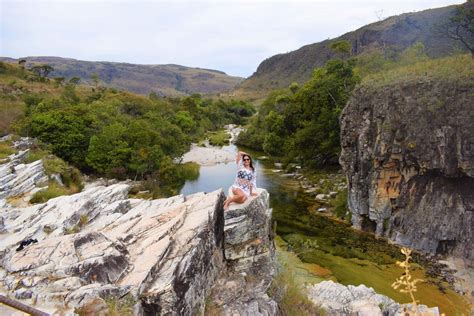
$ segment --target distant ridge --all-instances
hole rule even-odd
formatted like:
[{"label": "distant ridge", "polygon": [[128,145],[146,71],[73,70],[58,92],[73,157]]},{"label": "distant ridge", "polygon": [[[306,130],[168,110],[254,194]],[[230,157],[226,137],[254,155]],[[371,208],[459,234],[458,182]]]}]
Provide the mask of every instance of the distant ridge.
[{"label": "distant ridge", "polygon": [[330,48],[331,43],[340,40],[348,40],[352,45],[352,55],[358,55],[368,50],[376,48],[389,48],[400,51],[418,42],[423,42],[427,53],[430,57],[438,57],[446,55],[463,48],[455,41],[440,37],[436,32],[435,25],[447,21],[454,12],[457,5],[431,9],[413,13],[407,13],[387,18],[382,21],[372,23],[336,38],[304,46],[292,52],[276,55],[266,59],[259,65],[255,73],[240,84],[234,91],[234,95],[248,99],[264,97],[268,92],[274,89],[287,87],[293,82],[303,83],[309,79],[314,69],[322,66],[330,59],[334,57],[334,53]]},{"label": "distant ridge", "polygon": [[189,95],[194,93],[207,94],[215,94],[232,90],[243,78],[231,76],[222,71],[202,68],[194,68],[174,64],[154,65],[146,65],[121,62],[93,61],[85,61],[69,58],[49,56],[30,56],[17,59],[6,57],[0,57],[0,61],[17,63],[19,59],[27,59],[27,68],[34,64],[47,64],[52,66],[54,70],[49,77],[80,77],[83,83],[92,83],[91,74],[97,74],[104,85],[121,89],[140,94],[147,94],[154,92],[160,95],[169,96]]}]

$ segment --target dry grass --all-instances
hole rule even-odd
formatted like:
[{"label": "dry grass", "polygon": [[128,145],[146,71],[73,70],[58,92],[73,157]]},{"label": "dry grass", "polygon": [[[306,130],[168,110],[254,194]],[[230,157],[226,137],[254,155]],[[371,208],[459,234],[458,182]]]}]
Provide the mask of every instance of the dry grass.
[{"label": "dry grass", "polygon": [[424,60],[413,64],[397,67],[388,71],[384,71],[365,77],[361,83],[365,86],[378,87],[391,84],[411,81],[423,79],[428,80],[440,79],[443,80],[474,80],[474,61],[468,53],[463,55],[456,55],[443,58]]}]

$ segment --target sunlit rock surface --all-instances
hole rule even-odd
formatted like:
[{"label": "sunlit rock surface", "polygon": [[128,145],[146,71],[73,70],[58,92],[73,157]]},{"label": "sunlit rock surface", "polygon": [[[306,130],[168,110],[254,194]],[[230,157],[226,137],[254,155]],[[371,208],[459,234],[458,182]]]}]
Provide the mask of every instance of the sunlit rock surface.
[{"label": "sunlit rock surface", "polygon": [[[55,198],[45,203],[22,209],[11,209],[3,213],[6,231],[0,242],[3,286],[19,298],[35,297],[40,301],[63,301],[71,306],[78,306],[95,297],[122,296],[130,292],[141,301],[143,312],[190,314],[195,308],[203,308],[204,298],[223,266],[222,251],[223,224],[222,203],[224,197],[221,190],[206,194],[196,194],[186,199],[182,196],[152,201],[127,199],[128,184],[117,184],[106,187],[92,187],[82,193]],[[20,251],[15,251],[20,241],[31,238],[37,239],[38,243],[31,244]]]},{"label": "sunlit rock surface", "polygon": [[[58,305],[71,312],[75,308],[94,305],[111,298],[133,297],[135,315],[192,315],[203,311],[214,287],[225,306],[221,311],[225,314],[258,315],[256,311],[267,310],[266,316],[276,314],[276,304],[265,293],[272,277],[274,254],[273,239],[270,233],[271,211],[268,207],[268,193],[264,190],[244,204],[232,206],[232,210],[225,214],[223,210],[224,195],[221,189],[210,193],[198,193],[188,196],[179,195],[165,199],[147,200],[128,198],[129,183],[118,183],[106,186],[99,182],[86,184],[84,192],[52,199],[45,203],[21,207],[11,206],[5,198],[0,201],[0,292],[4,293],[49,312],[57,312]],[[3,165],[6,176],[13,174],[6,183],[27,183],[21,179],[44,176],[40,171],[24,176],[19,172],[11,173],[12,167]],[[12,191],[9,187],[12,196],[26,193],[36,187],[35,181],[23,186],[25,190]],[[39,161],[23,170],[43,169]],[[24,246],[22,250],[16,251],[20,244],[29,240],[38,241]],[[14,158],[5,164],[14,163]]]},{"label": "sunlit rock surface", "polygon": [[30,163],[23,163],[29,150],[28,147],[30,140],[29,138],[21,138],[21,139],[13,143],[13,146],[19,150],[18,152],[7,157],[7,158],[0,162],[0,199],[4,199],[10,197],[19,196],[25,193],[30,192],[40,184],[44,184],[48,181],[48,177],[45,175],[43,165],[41,159]]}]

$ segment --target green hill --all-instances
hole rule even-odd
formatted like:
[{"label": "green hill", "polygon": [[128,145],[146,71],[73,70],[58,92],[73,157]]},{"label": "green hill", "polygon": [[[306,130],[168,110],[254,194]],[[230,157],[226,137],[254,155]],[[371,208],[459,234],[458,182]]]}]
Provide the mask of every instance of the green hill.
[{"label": "green hill", "polygon": [[458,42],[444,38],[436,31],[436,26],[448,20],[454,13],[457,5],[433,9],[412,13],[407,13],[390,17],[382,21],[370,24],[336,38],[304,46],[294,51],[284,54],[275,55],[263,61],[259,66],[254,74],[240,84],[234,91],[234,96],[250,99],[259,99],[267,95],[269,91],[279,88],[286,88],[293,82],[303,83],[309,80],[314,69],[323,66],[330,59],[336,57],[335,53],[330,47],[332,43],[341,40],[348,40],[351,45],[351,55],[355,56],[376,50],[382,50],[385,55],[394,55],[419,42],[423,43],[426,54],[430,57],[441,57],[463,49]]},{"label": "green hill", "polygon": [[[91,75],[97,74],[101,82],[107,86],[122,89],[131,92],[141,94],[147,94],[154,92],[160,95],[172,96],[189,95],[195,93],[205,94],[225,92],[233,89],[244,78],[230,76],[220,71],[198,68],[192,68],[173,64],[163,65],[143,65],[126,63],[104,62],[97,62],[85,61],[67,58],[55,57],[22,57],[27,60],[26,67],[30,67],[35,64],[47,64],[53,67],[54,71],[48,76],[53,77],[64,77],[69,80],[72,77],[79,77],[83,83],[88,83],[92,84]],[[17,63],[19,60],[7,57],[0,57],[0,61]]]}]

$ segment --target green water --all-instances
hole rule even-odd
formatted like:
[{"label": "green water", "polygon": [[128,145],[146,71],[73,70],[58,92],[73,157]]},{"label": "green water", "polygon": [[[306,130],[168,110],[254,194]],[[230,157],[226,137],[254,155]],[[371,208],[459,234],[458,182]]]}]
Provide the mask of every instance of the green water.
[{"label": "green water", "polygon": [[[257,172],[257,186],[265,188],[270,194],[270,206],[273,210],[273,219],[276,223],[276,230],[287,251],[296,254],[303,263],[312,264],[309,273],[314,274],[314,278],[308,276],[305,280],[311,283],[323,279],[331,279],[347,285],[355,285],[364,284],[375,289],[379,293],[386,295],[399,302],[410,302],[409,296],[392,289],[391,284],[404,272],[394,263],[398,260],[404,260],[399,248],[382,239],[376,239],[373,235],[352,229],[349,224],[323,216],[310,213],[308,209],[316,202],[303,192],[296,181],[290,177],[285,177],[280,173],[274,172],[275,168],[273,161],[256,159],[263,153],[249,152],[252,156]],[[446,289],[447,285],[438,280],[427,277],[423,267],[415,264],[413,273],[417,277],[426,280],[418,286],[416,297],[423,305],[438,306],[447,315],[455,315],[468,314],[468,305],[462,297],[449,289],[444,293],[440,290],[440,286]],[[180,193],[187,194],[203,191],[209,192],[223,187],[225,193],[234,180],[236,167],[234,162],[200,168],[200,175],[198,179],[186,182]],[[226,146],[226,150],[235,152],[236,146]]]}]

